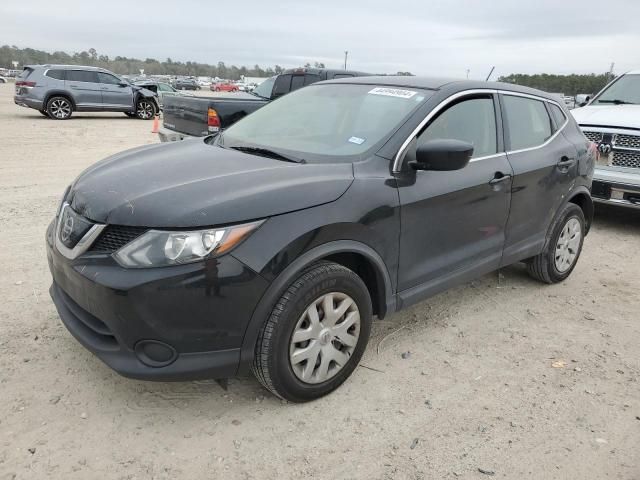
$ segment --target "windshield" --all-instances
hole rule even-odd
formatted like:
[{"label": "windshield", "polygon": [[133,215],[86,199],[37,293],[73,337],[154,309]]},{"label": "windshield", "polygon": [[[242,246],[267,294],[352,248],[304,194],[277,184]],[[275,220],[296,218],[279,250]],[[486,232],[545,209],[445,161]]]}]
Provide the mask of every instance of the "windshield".
[{"label": "windshield", "polygon": [[393,87],[378,87],[371,85],[345,84],[326,84],[306,87],[284,96],[251,114],[232,126],[223,133],[219,145],[228,148],[250,145],[268,149],[288,151],[294,156],[307,161],[361,155],[386,140],[429,95],[427,91],[416,89],[404,89]]},{"label": "windshield", "polygon": [[274,76],[264,81],[252,91],[255,94],[261,96],[265,98],[271,98],[271,94],[272,90],[276,77]]},{"label": "windshield", "polygon": [[623,76],[612,84],[598,97],[594,100],[593,104],[640,104],[640,75],[634,74],[630,75],[628,74]]}]

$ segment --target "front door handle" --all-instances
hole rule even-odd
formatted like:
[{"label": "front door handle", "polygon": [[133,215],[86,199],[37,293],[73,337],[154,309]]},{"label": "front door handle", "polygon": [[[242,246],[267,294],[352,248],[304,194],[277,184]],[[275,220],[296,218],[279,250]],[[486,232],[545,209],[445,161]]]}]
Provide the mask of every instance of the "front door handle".
[{"label": "front door handle", "polygon": [[511,179],[511,175],[507,174],[503,174],[502,172],[496,172],[496,173],[493,179],[489,181],[489,184],[493,186],[494,185],[498,185]]}]

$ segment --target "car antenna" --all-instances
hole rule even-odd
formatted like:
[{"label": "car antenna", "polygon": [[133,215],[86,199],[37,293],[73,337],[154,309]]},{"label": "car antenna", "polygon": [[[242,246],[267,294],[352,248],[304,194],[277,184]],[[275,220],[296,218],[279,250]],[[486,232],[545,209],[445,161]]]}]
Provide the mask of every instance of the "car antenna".
[{"label": "car antenna", "polygon": [[489,79],[491,76],[495,68],[495,66],[492,66],[492,67],[485,81],[489,81]]}]

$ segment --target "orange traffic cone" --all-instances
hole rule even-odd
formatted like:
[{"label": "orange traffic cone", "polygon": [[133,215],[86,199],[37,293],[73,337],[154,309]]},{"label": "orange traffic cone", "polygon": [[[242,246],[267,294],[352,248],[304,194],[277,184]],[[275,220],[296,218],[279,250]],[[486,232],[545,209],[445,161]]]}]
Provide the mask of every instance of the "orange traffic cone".
[{"label": "orange traffic cone", "polygon": [[151,133],[158,133],[159,131],[159,116],[157,113],[154,117],[153,122],[152,129]]}]

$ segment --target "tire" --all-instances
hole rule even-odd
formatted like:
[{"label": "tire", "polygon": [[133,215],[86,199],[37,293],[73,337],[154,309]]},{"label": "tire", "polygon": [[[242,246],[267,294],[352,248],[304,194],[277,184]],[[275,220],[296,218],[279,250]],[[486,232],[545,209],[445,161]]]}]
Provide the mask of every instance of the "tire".
[{"label": "tire", "polygon": [[[280,298],[259,332],[252,369],[254,374],[263,386],[280,398],[293,402],[306,402],[322,397],[339,387],[351,374],[357,366],[365,350],[370,332],[372,317],[371,299],[367,287],[358,275],[345,267],[331,262],[320,262],[309,267],[290,285]],[[330,305],[338,319],[329,319],[323,312],[323,305]],[[310,313],[313,309],[317,314],[313,323]],[[294,332],[299,335],[300,341],[294,342]],[[340,315],[341,308],[347,311]]]},{"label": "tire", "polygon": [[73,105],[71,101],[66,97],[62,96],[53,96],[48,100],[46,108],[47,115],[51,118],[57,120],[65,120],[71,117],[73,110]]},{"label": "tire", "polygon": [[135,116],[140,119],[145,120],[151,120],[158,113],[157,108],[155,102],[147,98],[140,98],[136,104],[136,109]]},{"label": "tire", "polygon": [[585,231],[585,218],[582,209],[574,203],[567,203],[560,211],[548,231],[543,251],[538,255],[530,259],[527,263],[527,270],[532,277],[544,283],[551,284],[563,281],[571,274],[577,263],[583,246]]},{"label": "tire", "polygon": [[134,112],[124,112],[125,115],[130,118],[137,118],[137,114]]},{"label": "tire", "polygon": [[45,110],[39,110],[39,114],[40,112],[43,116],[48,117],[49,117],[49,115],[47,111]]},{"label": "tire", "polygon": [[217,92],[221,91],[220,90],[220,88],[216,87],[215,90]]}]

